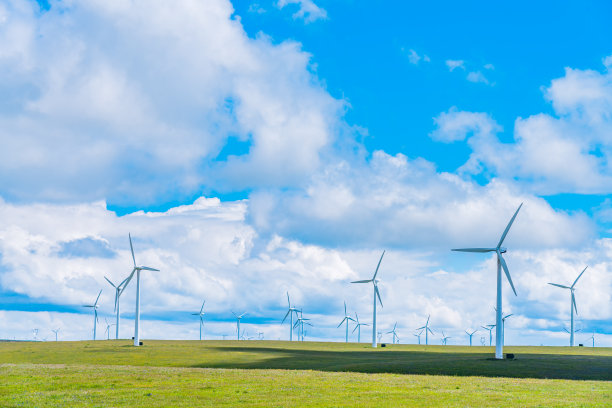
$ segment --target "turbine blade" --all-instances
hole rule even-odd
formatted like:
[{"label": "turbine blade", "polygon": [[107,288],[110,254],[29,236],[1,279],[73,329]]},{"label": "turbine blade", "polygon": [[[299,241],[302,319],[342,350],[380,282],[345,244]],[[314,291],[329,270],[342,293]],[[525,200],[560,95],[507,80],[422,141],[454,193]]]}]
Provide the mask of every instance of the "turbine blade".
[{"label": "turbine blade", "polygon": [[578,314],[576,305],[574,293],[572,291],[572,298],[571,296],[572,302],[572,304],[575,310],[576,314]]},{"label": "turbine blade", "polygon": [[101,294],[102,290],[101,289],[98,295],[94,304],[94,307],[97,305],[99,298]]},{"label": "turbine blade", "polygon": [[508,269],[505,261],[503,257],[499,251],[498,252],[498,257],[500,261],[502,267],[510,284],[515,295],[516,297],[517,295],[517,293],[514,286]]},{"label": "turbine blade", "polygon": [[347,315],[347,311],[346,302],[344,302],[345,317]]},{"label": "turbine blade", "polygon": [[558,287],[567,289],[571,289],[570,287],[563,285],[552,283],[547,283],[550,285]]},{"label": "turbine blade", "polygon": [[421,327],[420,327],[415,330],[418,330],[425,329],[425,326]]},{"label": "turbine blade", "polygon": [[131,253],[133,259],[134,267],[136,267],[135,257],[133,247],[131,238],[131,234],[129,232],[129,238]]},{"label": "turbine blade", "polygon": [[114,287],[117,288],[117,286],[115,286],[105,275],[104,279],[105,277],[106,281]]},{"label": "turbine blade", "polygon": [[522,202],[511,219],[503,233],[501,238],[497,246],[497,248],[501,247],[502,244],[505,239],[507,234],[513,223],[517,215],[523,204]]},{"label": "turbine blade", "polygon": [[158,269],[152,268],[150,267],[142,266],[138,268],[142,270],[155,271],[161,271]]},{"label": "turbine blade", "polygon": [[376,278],[380,265],[386,251],[384,249],[383,252],[380,258],[376,268],[375,273],[372,279],[373,281]]},{"label": "turbine blade", "polygon": [[376,294],[380,303],[381,307],[383,307],[383,305],[380,294],[378,288],[378,287],[376,284],[374,285]]},{"label": "turbine blade", "polygon": [[204,305],[205,303],[205,301],[204,301],[201,308],[200,313],[201,314],[202,314]]},{"label": "turbine blade", "polygon": [[290,298],[287,290],[287,297],[288,301],[289,309],[291,309]]},{"label": "turbine blade", "polygon": [[129,283],[133,277],[137,269],[134,266],[134,268],[129,276],[124,280],[125,284],[122,288],[119,294],[119,297],[127,287]]},{"label": "turbine blade", "polygon": [[576,284],[582,275],[586,270],[588,267],[588,266],[584,268],[584,269],[576,279],[572,285],[571,288],[573,288]]},{"label": "turbine blade", "polygon": [[496,248],[459,248],[457,249],[451,249],[451,251],[466,252],[486,253],[487,252],[495,252],[496,250]]},{"label": "turbine blade", "polygon": [[343,324],[346,319],[345,317],[339,324],[337,327],[338,328]]},{"label": "turbine blade", "polygon": [[349,283],[367,283],[372,282],[371,278],[370,280],[365,280],[353,281]]},{"label": "turbine blade", "polygon": [[504,320],[513,315],[514,314],[509,314],[503,317]]}]

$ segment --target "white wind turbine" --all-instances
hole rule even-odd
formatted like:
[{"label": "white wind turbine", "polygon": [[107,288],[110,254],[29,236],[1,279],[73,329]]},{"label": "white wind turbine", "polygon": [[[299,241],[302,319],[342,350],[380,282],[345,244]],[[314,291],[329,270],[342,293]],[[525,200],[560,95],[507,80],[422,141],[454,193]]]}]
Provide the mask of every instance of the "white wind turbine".
[{"label": "white wind turbine", "polygon": [[418,338],[418,343],[420,346],[421,342],[421,336],[423,332],[423,330],[422,330],[416,334],[413,334],[414,336]]},{"label": "white wind turbine", "polygon": [[125,289],[130,278],[129,276],[120,283],[121,284],[116,285],[105,276],[105,278],[109,284],[115,288],[115,298],[114,311],[116,314],[116,339],[119,339],[120,313],[120,297]]},{"label": "white wind turbine", "polygon": [[565,289],[569,289],[571,294],[570,301],[571,322],[570,333],[570,346],[574,346],[574,309],[577,315],[577,310],[574,293],[576,284],[582,275],[588,267],[587,265],[579,275],[571,286],[567,286],[559,284],[553,283],[549,283],[549,285],[559,287]]},{"label": "white wind turbine", "polygon": [[392,342],[394,345],[396,342],[396,337],[399,341],[399,336],[397,335],[396,330],[397,322],[396,322],[392,330],[388,332],[387,333],[387,334],[391,334],[393,335]]},{"label": "white wind turbine", "polygon": [[92,308],[94,312],[94,321],[93,336],[93,340],[96,340],[96,326],[98,319],[98,315],[97,311],[98,305],[98,301],[102,291],[101,289],[93,305],[86,305],[82,306],[85,307]]},{"label": "white wind turbine", "polygon": [[495,326],[494,324],[490,324],[486,326],[481,326],[481,327],[489,332],[490,343],[489,346],[492,346],[492,331]]},{"label": "white wind turbine", "polygon": [[514,314],[509,314],[507,315],[502,317],[501,322],[502,320],[502,331],[501,329],[502,335],[501,344],[504,345],[505,343],[505,323],[506,319],[512,316]]},{"label": "white wind turbine", "polygon": [[296,326],[298,329],[298,341],[304,341],[304,325],[314,326],[312,324],[308,322],[311,319],[305,318],[303,316],[302,310],[299,310],[299,316],[296,321],[294,325],[294,329]]},{"label": "white wind turbine", "polygon": [[288,310],[281,323],[281,326],[289,315],[290,319],[290,341],[292,341],[293,333],[293,325],[294,327],[293,318],[293,313],[298,314],[298,309],[291,306],[290,299],[288,292],[287,291],[288,306]]},{"label": "white wind turbine", "polygon": [[473,334],[474,334],[478,331],[476,330],[475,330],[472,332],[471,333],[466,330],[465,333],[466,331],[466,333],[469,337],[469,343],[471,347],[472,345],[472,338]]},{"label": "white wind turbine", "polygon": [[452,337],[448,336],[445,336],[445,334],[442,330],[442,336],[443,336],[441,341],[443,345],[447,345],[447,340]]},{"label": "white wind turbine", "polygon": [[494,252],[497,254],[497,291],[496,336],[496,348],[495,359],[503,359],[503,349],[502,330],[499,329],[502,327],[502,283],[501,270],[503,269],[514,293],[516,296],[516,291],[513,284],[507,265],[502,255],[504,253],[506,253],[507,249],[501,246],[506,237],[506,236],[516,217],[523,204],[521,203],[505,229],[498,244],[495,248],[470,248],[452,249],[452,251],[469,252],[483,253]]},{"label": "white wind turbine", "polygon": [[205,314],[203,311],[203,306],[204,308],[205,301],[204,301],[201,307],[201,309],[199,313],[192,313],[192,315],[199,316],[200,323],[199,328],[199,339],[202,340],[202,333],[203,321],[203,317]]},{"label": "white wind turbine", "polygon": [[57,343],[58,339],[58,333],[60,330],[60,328],[58,328],[54,330],[52,328],[52,332],[54,332],[55,336],[55,340]]},{"label": "white wind turbine", "polygon": [[594,349],[595,345],[595,338],[594,336],[595,332],[593,332],[592,336],[588,339],[592,339],[592,346]]},{"label": "white wind turbine", "polygon": [[107,319],[105,318],[106,327],[105,332],[106,335],[107,333],[107,340],[110,340],[110,327],[111,327],[115,324],[109,324]]},{"label": "white wind turbine", "polygon": [[345,342],[348,343],[348,327],[349,321],[355,321],[347,312],[346,302],[344,302],[344,305],[345,315],[341,322],[339,323],[338,327],[339,327],[344,323],[346,322],[346,333]]},{"label": "white wind turbine", "polygon": [[354,330],[358,330],[358,343],[360,343],[360,327],[363,326],[369,326],[369,324],[364,323],[360,323],[358,317],[357,313],[355,313],[356,317],[356,325],[352,332],[353,333],[356,331]]},{"label": "white wind turbine", "polygon": [[425,326],[420,327],[415,330],[419,330],[423,329],[425,332],[425,345],[428,345],[428,332],[432,334],[432,335],[434,334],[432,330],[428,326],[430,318],[430,315],[428,315],[427,321]]},{"label": "white wind turbine", "polygon": [[135,318],[135,327],[134,342],[134,346],[140,346],[139,328],[140,318],[140,273],[142,270],[153,271],[160,271],[157,269],[145,266],[137,266],[136,262],[131,238],[131,234],[129,234],[129,238],[131,253],[133,260],[133,269],[125,284],[125,288],[133,276],[135,272],[137,277],[136,295]]},{"label": "white wind turbine", "polygon": [[382,259],[386,251],[383,251],[379,261],[372,279],[366,280],[354,281],[350,283],[368,283],[372,282],[373,286],[374,295],[373,296],[373,313],[372,336],[372,347],[377,348],[376,327],[376,300],[377,296],[382,308],[383,305],[378,288],[378,282],[379,282],[376,278]]},{"label": "white wind turbine", "polygon": [[[247,314],[247,312],[245,312],[240,315],[238,315],[232,311],[232,314],[236,317],[237,321],[237,340],[239,340],[241,339],[240,334],[240,324],[241,318]],[[243,334],[244,336],[244,333]]]}]

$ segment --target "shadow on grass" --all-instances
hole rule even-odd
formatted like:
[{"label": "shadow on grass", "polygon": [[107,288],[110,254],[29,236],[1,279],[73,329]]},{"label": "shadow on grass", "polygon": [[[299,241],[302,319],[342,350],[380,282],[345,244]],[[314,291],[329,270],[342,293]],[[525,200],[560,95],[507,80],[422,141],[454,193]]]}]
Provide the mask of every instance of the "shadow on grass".
[{"label": "shadow on grass", "polygon": [[211,347],[211,349],[228,355],[227,362],[203,362],[192,366],[202,368],[271,369],[306,370],[342,372],[414,374],[526,378],[588,380],[612,380],[612,357],[556,354],[517,354],[514,360],[498,360],[492,359],[491,353],[469,353],[405,351],[388,350],[383,352],[361,351],[331,351],[291,349],[268,347]]}]

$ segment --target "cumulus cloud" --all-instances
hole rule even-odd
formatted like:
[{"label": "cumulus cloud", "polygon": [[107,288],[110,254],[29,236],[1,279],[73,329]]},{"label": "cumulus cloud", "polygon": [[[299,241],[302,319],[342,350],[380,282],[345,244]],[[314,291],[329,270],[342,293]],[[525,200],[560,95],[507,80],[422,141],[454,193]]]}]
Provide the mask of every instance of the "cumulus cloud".
[{"label": "cumulus cloud", "polygon": [[447,143],[451,142],[464,140],[471,135],[477,135],[481,137],[494,134],[503,130],[488,114],[484,113],[459,111],[455,106],[447,112],[443,112],[433,119],[436,129],[430,133],[430,137],[435,140]]},{"label": "cumulus cloud", "polygon": [[478,83],[483,83],[489,85],[490,83],[489,81],[484,75],[481,71],[471,71],[473,72],[469,72],[466,78],[469,82]]},{"label": "cumulus cloud", "polygon": [[[114,202],[149,203],[172,196],[191,196],[204,185],[237,183],[236,189],[256,186],[293,184],[317,168],[321,152],[331,145],[344,105],[330,96],[310,70],[310,55],[302,51],[299,44],[289,41],[274,45],[267,36],[247,37],[228,0],[195,1],[183,0],[174,3],[141,1],[116,4],[102,1],[55,3],[41,17],[34,2],[16,1],[3,5],[0,41],[0,85],[3,95],[0,107],[0,137],[4,143],[0,155],[0,178],[5,198],[68,201],[76,199],[106,199]],[[245,155],[228,151],[217,159],[230,136],[247,145]]]},{"label": "cumulus cloud", "polygon": [[451,72],[458,68],[463,69],[465,69],[464,62],[463,60],[446,60],[445,63],[449,70]]},{"label": "cumulus cloud", "polygon": [[293,19],[302,19],[306,23],[310,23],[320,19],[327,19],[327,11],[324,9],[318,6],[311,0],[278,0],[277,5],[281,9],[287,6],[292,5],[296,5],[299,9],[292,15]]}]

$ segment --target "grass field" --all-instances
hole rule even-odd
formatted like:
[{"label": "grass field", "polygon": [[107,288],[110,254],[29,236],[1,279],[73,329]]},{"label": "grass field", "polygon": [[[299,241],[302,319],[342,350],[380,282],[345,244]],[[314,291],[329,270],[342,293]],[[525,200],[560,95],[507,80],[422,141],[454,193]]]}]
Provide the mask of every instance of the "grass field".
[{"label": "grass field", "polygon": [[364,344],[276,342],[270,341],[146,341],[143,347],[133,348],[128,341],[99,341],[89,342],[0,343],[0,407],[119,406],[143,407],[160,406],[245,406],[268,407],[291,406],[374,406],[378,407],[421,406],[542,406],[612,406],[612,348],[506,347],[505,352],[515,353],[517,358],[511,361],[492,361],[493,348],[481,347],[395,345],[374,350]]}]

